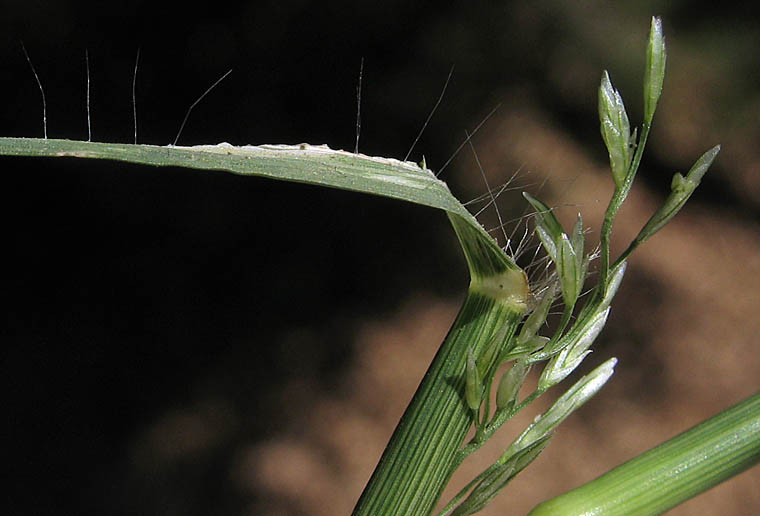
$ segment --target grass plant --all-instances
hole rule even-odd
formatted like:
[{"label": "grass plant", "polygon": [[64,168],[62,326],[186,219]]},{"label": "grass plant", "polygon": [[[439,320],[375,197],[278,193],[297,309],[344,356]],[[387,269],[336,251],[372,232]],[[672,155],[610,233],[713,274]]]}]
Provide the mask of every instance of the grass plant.
[{"label": "grass plant", "polygon": [[[404,414],[354,510],[354,515],[428,515],[433,513],[449,480],[462,461],[481,447],[507,421],[566,378],[583,362],[606,322],[612,302],[625,273],[629,254],[666,224],[684,205],[717,155],[719,146],[705,152],[686,175],[675,174],[668,198],[619,257],[611,257],[610,240],[615,216],[629,193],[639,167],[663,85],[666,54],[660,19],[652,18],[643,93],[644,119],[639,129],[632,129],[622,98],[605,71],[599,91],[600,132],[607,147],[615,189],[605,214],[599,246],[587,246],[581,215],[570,230],[563,228],[548,205],[526,193],[525,198],[535,213],[535,232],[552,267],[540,285],[529,285],[528,276],[435,175],[423,165],[306,145],[270,145],[235,147],[225,144],[190,147],[113,144],[52,139],[0,138],[0,155],[107,159],[151,165],[218,170],[343,189],[389,197],[444,210],[460,242],[470,272],[470,284],[464,304]],[[760,407],[756,396],[716,418],[655,451],[567,496],[539,506],[532,514],[655,514],[758,462]],[[478,512],[547,447],[557,426],[603,387],[613,374],[616,358],[610,358],[568,387],[549,408],[524,429],[495,462],[471,481],[437,514],[463,516]],[[536,389],[520,399],[521,389],[530,369],[543,367]],[[551,334],[545,336],[550,309],[560,303],[561,315]],[[587,286],[589,264],[598,257],[598,282]],[[665,489],[630,489],[632,485],[664,485]],[[475,435],[464,442],[472,427]],[[506,373],[497,374],[507,364]]]}]

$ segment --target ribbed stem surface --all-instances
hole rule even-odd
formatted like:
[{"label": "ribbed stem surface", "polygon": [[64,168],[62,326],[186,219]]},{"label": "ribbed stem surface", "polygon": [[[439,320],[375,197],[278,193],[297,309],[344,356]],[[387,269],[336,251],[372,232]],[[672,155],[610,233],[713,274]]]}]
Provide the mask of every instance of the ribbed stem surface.
[{"label": "ribbed stem surface", "polygon": [[531,512],[529,516],[571,516],[575,515],[634,516],[657,515],[760,462],[760,393],[744,401],[612,470],[598,478],[574,490],[539,505]]},{"label": "ribbed stem surface", "polygon": [[513,333],[523,314],[509,304],[471,290],[458,316],[395,431],[372,477],[354,510],[354,515],[397,515],[402,516],[427,515],[432,511],[449,479],[450,466],[472,423],[472,414],[464,399],[464,372],[468,349],[472,346],[475,355],[479,356],[487,345],[493,345],[492,336],[504,325],[510,326],[509,334]]}]

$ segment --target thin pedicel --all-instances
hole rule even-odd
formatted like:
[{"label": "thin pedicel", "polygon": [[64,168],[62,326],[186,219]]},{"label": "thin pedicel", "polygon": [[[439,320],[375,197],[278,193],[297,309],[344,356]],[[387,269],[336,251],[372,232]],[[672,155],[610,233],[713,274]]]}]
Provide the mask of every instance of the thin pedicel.
[{"label": "thin pedicel", "polygon": [[174,140],[172,144],[174,146],[176,146],[181,133],[188,119],[190,113],[195,106],[213,89],[232,72],[232,68],[218,79],[189,107],[186,113],[182,123]]},{"label": "thin pedicel", "polygon": [[361,97],[362,81],[364,62],[364,57],[362,57],[360,63],[360,67],[357,88],[357,101],[356,124],[356,131],[355,146],[354,153],[357,154],[359,153],[359,143],[361,127]]},{"label": "thin pedicel", "polygon": [[20,41],[21,47],[26,59],[29,64],[38,86],[41,93],[43,109],[43,127],[44,139],[47,139],[47,127],[46,104],[46,100],[45,93],[38,75],[24,45],[23,41]]},{"label": "thin pedicel", "polygon": [[450,69],[442,90],[434,106],[428,116],[419,132],[405,156],[403,161],[407,161],[412,152],[422,135],[440,104],[444,96],[454,70],[453,64]]},{"label": "thin pedicel", "polygon": [[86,108],[87,116],[88,138],[89,143],[92,139],[91,127],[90,104],[90,83],[89,60],[89,56],[88,49],[85,49],[86,73]]},{"label": "thin pedicel", "polygon": [[136,96],[136,82],[137,76],[138,66],[140,55],[140,48],[138,47],[136,55],[135,63],[134,68],[132,86],[132,103],[133,111],[134,133],[134,144],[137,145],[137,119]]}]

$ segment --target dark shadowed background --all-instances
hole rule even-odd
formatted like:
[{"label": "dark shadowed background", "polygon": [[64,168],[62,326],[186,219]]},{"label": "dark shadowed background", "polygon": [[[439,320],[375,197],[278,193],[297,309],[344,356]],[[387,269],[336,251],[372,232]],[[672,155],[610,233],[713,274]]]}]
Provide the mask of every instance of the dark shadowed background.
[{"label": "dark shadowed background", "polygon": [[[637,187],[618,224],[619,247],[633,236],[668,190],[673,171],[686,171],[700,154],[718,142],[724,149],[688,209],[634,258],[608,327],[587,367],[614,355],[622,360],[611,385],[569,422],[546,453],[483,514],[522,514],[538,501],[575,486],[757,391],[760,374],[757,311],[760,301],[760,22],[752,7],[655,1],[613,5],[603,2],[256,2],[161,6],[148,2],[8,2],[3,5],[0,29],[0,135],[42,137],[41,96],[20,46],[22,39],[45,88],[49,138],[87,139],[85,50],[89,51],[91,139],[110,142],[133,141],[132,82],[137,48],[141,51],[136,86],[139,143],[171,144],[189,105],[226,70],[234,71],[192,111],[178,144],[328,143],[333,148],[353,149],[356,135],[356,91],[360,62],[364,58],[360,151],[403,159],[439,94],[451,66],[455,68],[446,96],[410,157],[437,171],[488,112],[502,104],[473,140],[492,187],[520,171],[517,182],[541,194],[568,219],[581,209],[594,241],[611,184],[596,116],[596,87],[605,67],[625,99],[633,124],[640,120],[644,47],[651,14],[662,15],[670,54],[664,94]],[[445,215],[396,201],[228,174],[68,159],[1,159],[0,194],[3,246],[2,379],[6,484],[3,514],[347,514],[350,510],[399,417],[456,312],[467,283],[466,269]],[[680,514],[753,514],[760,506],[758,471],[751,471],[674,511]],[[468,148],[441,175],[462,199],[475,198],[486,189]],[[506,192],[499,201],[506,219],[524,210],[518,195]],[[496,454],[522,426],[517,422],[491,450]],[[475,462],[459,481],[488,464]],[[483,213],[484,225],[494,227],[493,213]]]}]

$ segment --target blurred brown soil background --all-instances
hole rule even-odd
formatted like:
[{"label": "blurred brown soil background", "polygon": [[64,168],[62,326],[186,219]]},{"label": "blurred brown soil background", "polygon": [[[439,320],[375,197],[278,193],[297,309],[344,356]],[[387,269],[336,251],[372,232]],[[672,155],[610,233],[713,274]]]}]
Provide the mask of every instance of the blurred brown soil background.
[{"label": "blurred brown soil background", "polygon": [[[756,337],[760,324],[753,313],[760,304],[760,232],[756,224],[736,225],[736,210],[703,206],[696,200],[672,224],[636,253],[608,325],[587,362],[596,364],[611,355],[620,358],[613,381],[598,396],[561,427],[547,452],[521,475],[482,514],[523,514],[544,498],[585,482],[755,392],[760,366]],[[358,331],[361,353],[339,393],[318,400],[288,436],[257,446],[251,450],[252,482],[272,493],[273,498],[298,499],[307,515],[350,512],[352,500],[344,491],[360,492],[376,458],[457,311],[457,299],[410,298],[396,316],[384,321],[370,321]],[[607,168],[589,157],[530,106],[508,107],[483,145],[479,156],[486,170],[515,170],[514,162],[532,163],[532,181],[549,183],[543,196],[564,213],[566,226],[579,209],[590,228],[599,228],[611,189]],[[760,506],[759,473],[754,469],[671,511],[670,514],[754,514]],[[615,225],[620,250],[662,201],[662,195],[640,185],[633,190],[625,210]],[[530,410],[500,432],[482,453],[492,460],[539,411]],[[486,457],[475,456],[455,477],[460,486],[491,464]],[[506,175],[490,178],[493,185],[510,179]],[[662,112],[678,109],[664,101]],[[301,463],[294,471],[281,465]],[[730,284],[744,286],[742,296]],[[548,400],[536,404],[545,410]]]},{"label": "blurred brown soil background", "polygon": [[[669,56],[665,87],[639,179],[615,225],[615,248],[621,251],[667,194],[672,173],[686,171],[700,154],[718,142],[724,147],[700,189],[674,221],[635,253],[606,328],[579,375],[613,355],[619,358],[616,374],[605,389],[561,426],[550,447],[481,514],[524,514],[537,503],[580,484],[756,392],[760,375],[760,223],[760,23],[753,7],[652,2],[630,5],[558,2],[383,7],[294,3],[232,5],[203,17],[144,5],[84,8],[64,2],[43,6],[9,5],[2,35],[3,91],[7,104],[0,113],[1,135],[40,135],[39,99],[16,41],[22,37],[48,90],[50,137],[81,138],[84,133],[82,48],[90,48],[93,83],[93,128],[96,141],[132,141],[129,95],[135,48],[141,45],[144,61],[139,77],[141,142],[171,142],[187,106],[220,74],[234,66],[235,73],[193,113],[180,143],[323,143],[353,149],[356,75],[360,58],[365,57],[362,152],[403,157],[435,100],[451,63],[457,66],[445,100],[411,157],[437,170],[470,130],[500,101],[502,105],[473,141],[491,186],[503,184],[519,169],[516,182],[545,199],[567,225],[580,210],[594,243],[612,185],[596,116],[596,88],[604,67],[623,96],[633,125],[640,120],[643,55],[650,14],[663,15]],[[101,163],[3,158],[2,218],[7,242],[6,296],[14,307],[4,313],[2,369],[7,411],[7,467],[12,477],[3,513],[324,515],[349,514],[401,414],[454,317],[466,287],[466,270],[444,216],[391,201],[218,174]],[[674,510],[670,514],[751,515],[760,509],[760,471],[756,467]],[[460,486],[485,467],[536,414],[560,394],[558,389],[503,428],[487,447],[466,462],[451,484]],[[476,198],[485,188],[472,156],[465,149],[442,176],[462,199]],[[525,207],[517,192],[505,192],[498,201],[505,220],[519,217]],[[481,222],[495,228],[496,215],[487,209]]]}]

